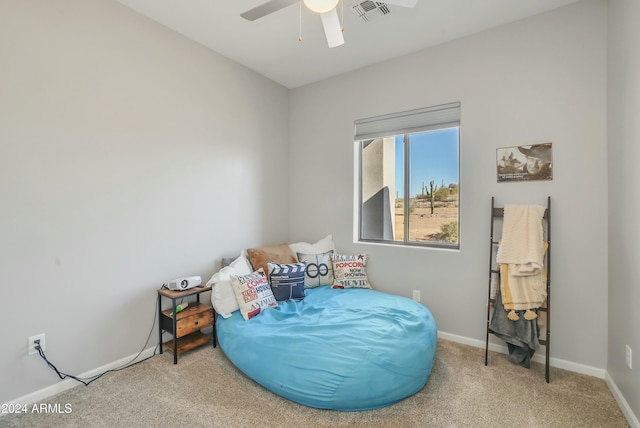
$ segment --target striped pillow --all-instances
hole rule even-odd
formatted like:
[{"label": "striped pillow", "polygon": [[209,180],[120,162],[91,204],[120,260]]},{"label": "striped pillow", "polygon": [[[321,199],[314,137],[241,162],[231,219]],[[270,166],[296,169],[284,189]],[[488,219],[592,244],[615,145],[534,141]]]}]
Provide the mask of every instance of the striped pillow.
[{"label": "striped pillow", "polygon": [[306,263],[282,264],[268,262],[267,265],[269,270],[269,274],[271,289],[277,301],[283,301],[293,299],[302,299],[305,297],[304,286]]}]

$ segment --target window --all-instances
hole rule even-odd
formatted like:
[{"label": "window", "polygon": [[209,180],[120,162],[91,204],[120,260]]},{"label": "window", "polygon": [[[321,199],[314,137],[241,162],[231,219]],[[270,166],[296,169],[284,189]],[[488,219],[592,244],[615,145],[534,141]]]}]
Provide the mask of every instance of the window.
[{"label": "window", "polygon": [[378,242],[412,245],[459,248],[459,152],[460,102],[355,121],[355,139],[359,146],[359,241]]}]

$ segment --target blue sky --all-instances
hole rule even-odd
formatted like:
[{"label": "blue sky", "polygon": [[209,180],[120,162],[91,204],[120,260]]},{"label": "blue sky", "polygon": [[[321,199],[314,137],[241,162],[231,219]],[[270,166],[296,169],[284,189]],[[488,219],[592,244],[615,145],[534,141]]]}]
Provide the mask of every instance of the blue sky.
[{"label": "blue sky", "polygon": [[[452,183],[458,184],[458,128],[445,129],[410,135],[410,181],[411,185],[410,196],[415,196],[422,192],[422,182],[428,188],[430,180],[434,180],[435,184],[440,187],[444,179],[445,187]],[[396,191],[401,198],[404,191],[403,179],[404,167],[403,136],[396,136]]]}]

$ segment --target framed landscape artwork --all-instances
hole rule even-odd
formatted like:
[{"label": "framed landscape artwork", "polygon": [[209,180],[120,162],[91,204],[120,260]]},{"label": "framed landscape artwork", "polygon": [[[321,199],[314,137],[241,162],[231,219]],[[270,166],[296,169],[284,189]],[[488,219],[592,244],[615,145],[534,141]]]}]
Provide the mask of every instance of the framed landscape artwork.
[{"label": "framed landscape artwork", "polygon": [[552,143],[543,143],[539,144],[501,148],[496,149],[497,182],[532,181],[539,181],[552,180],[553,176],[552,161]]}]

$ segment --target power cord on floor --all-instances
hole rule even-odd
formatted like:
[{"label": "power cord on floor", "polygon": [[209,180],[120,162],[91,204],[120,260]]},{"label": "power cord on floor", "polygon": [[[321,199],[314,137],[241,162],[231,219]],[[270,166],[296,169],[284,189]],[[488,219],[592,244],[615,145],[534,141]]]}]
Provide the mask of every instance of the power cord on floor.
[{"label": "power cord on floor", "polygon": [[[133,366],[149,359],[156,355],[158,347],[157,344],[152,355],[137,362],[133,363],[142,353],[145,349],[150,339],[157,320],[157,309],[154,313],[154,317],[151,329],[145,343],[139,353],[129,361],[121,366],[114,369],[111,369],[94,376],[86,378],[82,378],[59,371],[55,365],[49,361],[41,346],[39,340],[35,341],[36,345],[35,348],[38,352],[40,356],[47,364],[50,368],[56,372],[60,379],[64,379],[68,378],[73,379],[87,386],[94,381],[108,373],[122,370]],[[159,294],[156,299],[160,299]],[[156,307],[158,303],[158,300],[156,300]]]}]

